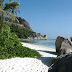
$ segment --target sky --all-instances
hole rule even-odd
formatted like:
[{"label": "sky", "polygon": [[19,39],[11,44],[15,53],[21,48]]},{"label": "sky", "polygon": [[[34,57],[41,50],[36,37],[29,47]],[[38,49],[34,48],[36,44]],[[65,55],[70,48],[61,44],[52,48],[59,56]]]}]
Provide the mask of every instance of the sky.
[{"label": "sky", "polygon": [[[72,0],[12,0],[15,1],[19,1],[20,3],[20,8],[21,6],[20,11],[20,15],[18,12],[17,16],[20,17],[24,18],[30,25],[33,31],[38,32],[36,33],[41,33],[43,36],[44,34],[48,36],[48,38],[54,38],[54,39],[58,36],[60,36],[68,38],[68,37],[72,37]],[[7,0],[4,1],[7,2]]]}]

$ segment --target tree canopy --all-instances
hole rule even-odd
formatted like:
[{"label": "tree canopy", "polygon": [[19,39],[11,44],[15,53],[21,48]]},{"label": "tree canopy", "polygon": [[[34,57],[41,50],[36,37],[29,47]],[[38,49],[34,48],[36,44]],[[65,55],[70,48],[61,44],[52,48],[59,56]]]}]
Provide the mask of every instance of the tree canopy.
[{"label": "tree canopy", "polygon": [[8,11],[12,13],[14,16],[14,13],[17,14],[17,12],[21,12],[17,9],[21,8],[17,6],[19,6],[19,2],[8,2],[10,3],[6,3],[5,6],[4,10]]},{"label": "tree canopy", "polygon": [[[3,4],[4,0],[0,0],[0,25],[3,23],[4,19],[6,16],[11,18],[13,20],[17,20],[17,22],[19,22],[17,18],[13,15],[11,14],[7,11],[6,12],[3,6]],[[6,5],[5,8],[7,8]],[[11,5],[10,7],[12,7]]]},{"label": "tree canopy", "polygon": [[3,4],[4,0],[0,0],[0,9],[4,8],[3,7]]}]

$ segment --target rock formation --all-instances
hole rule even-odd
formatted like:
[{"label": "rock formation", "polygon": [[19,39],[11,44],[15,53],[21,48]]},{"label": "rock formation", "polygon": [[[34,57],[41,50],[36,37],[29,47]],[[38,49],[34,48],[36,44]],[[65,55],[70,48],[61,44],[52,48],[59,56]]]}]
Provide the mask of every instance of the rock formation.
[{"label": "rock formation", "polygon": [[[49,69],[48,72],[72,72],[72,37],[71,38],[66,39],[62,37],[57,37],[57,39],[55,44],[56,44],[56,49],[57,49],[58,56],[51,61],[51,65]],[[57,42],[59,42],[57,43]],[[59,41],[58,41],[59,40]],[[59,45],[59,46],[58,46]],[[58,49],[57,49],[58,48]]]},{"label": "rock formation", "polygon": [[28,30],[32,31],[32,30],[29,24],[26,20],[21,18],[22,17],[17,17],[17,19],[18,19],[20,24],[24,25],[24,28],[25,26]]},{"label": "rock formation", "polygon": [[68,53],[70,54],[67,54],[60,56],[55,59],[57,59],[57,63],[56,61],[53,65],[50,66],[52,67],[50,67],[48,72],[72,72],[72,53]]},{"label": "rock formation", "polygon": [[49,38],[45,35],[43,36],[39,33],[32,33],[31,35],[30,33],[29,39],[30,39],[33,40],[31,39],[38,40],[47,40]]},{"label": "rock formation", "polygon": [[67,39],[64,38],[59,36],[59,38],[58,36],[55,43],[56,49],[56,53],[57,51],[58,56],[61,55],[66,54],[72,52],[72,43],[71,38]]},{"label": "rock formation", "polygon": [[17,17],[17,19],[18,19],[20,24],[24,26],[24,27],[30,31],[32,31],[29,35],[28,39],[29,39],[33,40],[31,39],[38,40],[47,40],[49,38],[45,35],[43,36],[39,33],[33,32],[33,31],[30,26],[28,22],[24,19],[20,18],[22,17]]},{"label": "rock formation", "polygon": [[58,36],[55,43],[56,51],[58,54],[61,47],[61,45],[65,38]]},{"label": "rock formation", "polygon": [[60,50],[58,55],[60,56],[61,55],[66,54],[72,52],[72,48],[71,39],[70,41],[67,39],[66,39],[62,42]]}]

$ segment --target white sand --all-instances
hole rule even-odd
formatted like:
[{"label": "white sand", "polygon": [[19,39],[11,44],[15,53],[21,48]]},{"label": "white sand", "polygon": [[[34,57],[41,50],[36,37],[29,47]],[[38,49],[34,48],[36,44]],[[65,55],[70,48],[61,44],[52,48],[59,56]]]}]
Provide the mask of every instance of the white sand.
[{"label": "white sand", "polygon": [[56,57],[56,55],[52,53],[56,52],[55,51],[55,49],[50,48],[42,46],[31,44],[27,43],[23,43],[22,42],[23,46],[28,47],[32,49],[34,49],[38,51],[42,56],[41,58],[36,58],[38,59],[34,58],[27,58],[29,57],[25,58],[18,58],[18,57],[4,60],[0,60],[0,72],[48,72],[49,65],[52,58]]}]

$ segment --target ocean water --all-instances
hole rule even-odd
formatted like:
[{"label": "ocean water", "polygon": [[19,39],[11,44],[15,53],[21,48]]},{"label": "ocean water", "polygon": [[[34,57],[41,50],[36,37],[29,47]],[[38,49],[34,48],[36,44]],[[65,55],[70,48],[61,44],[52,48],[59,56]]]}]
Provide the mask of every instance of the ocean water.
[{"label": "ocean water", "polygon": [[55,48],[55,41],[57,40],[53,39],[48,39],[50,40],[30,40],[31,43],[39,45],[45,46],[53,48]]}]

